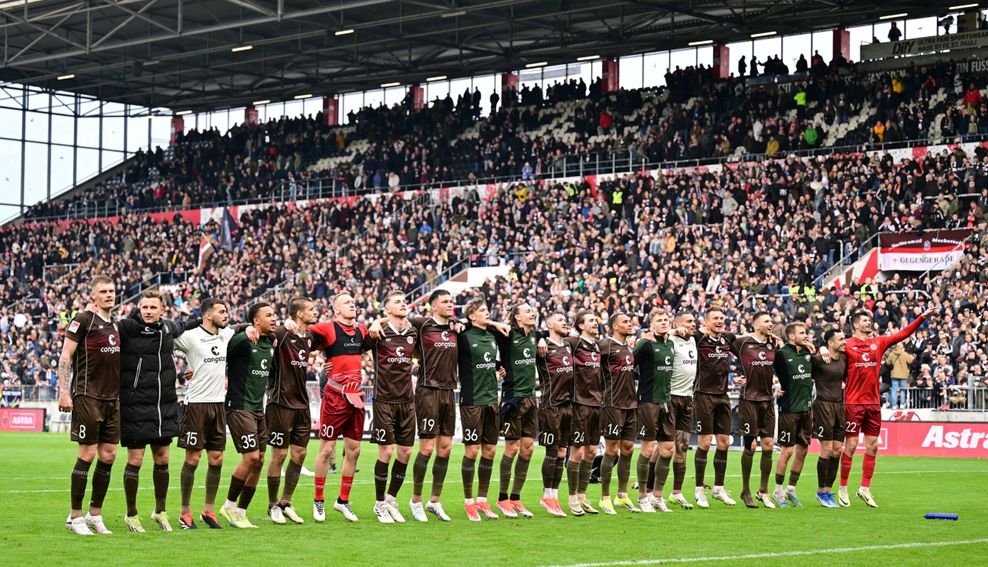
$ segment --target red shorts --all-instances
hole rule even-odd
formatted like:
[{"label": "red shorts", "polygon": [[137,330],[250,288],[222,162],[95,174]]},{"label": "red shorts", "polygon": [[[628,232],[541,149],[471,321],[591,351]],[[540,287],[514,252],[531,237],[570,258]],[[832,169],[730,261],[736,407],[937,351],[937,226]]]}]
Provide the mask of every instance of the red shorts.
[{"label": "red shorts", "polygon": [[845,437],[857,437],[858,433],[860,432],[867,436],[871,436],[876,437],[880,435],[882,418],[881,413],[881,406],[878,404],[847,404],[845,407]]},{"label": "red shorts", "polygon": [[356,408],[346,400],[342,394],[327,387],[322,397],[320,416],[319,438],[323,440],[336,440],[341,436],[345,438],[360,441],[363,435],[365,413],[363,409]]}]

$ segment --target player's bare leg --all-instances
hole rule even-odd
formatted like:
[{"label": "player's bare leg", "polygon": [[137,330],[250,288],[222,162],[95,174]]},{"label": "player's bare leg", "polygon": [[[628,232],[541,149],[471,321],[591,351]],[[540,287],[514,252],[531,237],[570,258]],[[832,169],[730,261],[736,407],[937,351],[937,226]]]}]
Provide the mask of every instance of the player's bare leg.
[{"label": "player's bare leg", "polygon": [[358,521],[357,517],[353,512],[349,502],[349,498],[352,486],[357,463],[360,453],[360,439],[351,439],[344,437],[344,444],[345,453],[341,470],[341,482],[339,495],[333,509],[342,514],[347,521],[354,522]]},{"label": "player's bare leg", "polygon": [[682,493],[682,488],[685,481],[686,469],[686,461],[689,448],[690,434],[685,431],[676,430],[675,451],[673,458],[673,472],[674,480],[673,489],[670,497],[670,501],[680,505],[683,508],[688,510],[694,507],[685,497]]},{"label": "player's bare leg", "polygon": [[659,512],[671,512],[666,503],[664,496],[664,489],[668,476],[671,462],[675,453],[675,442],[671,441],[658,442],[657,448],[652,457],[652,471],[650,474],[653,484],[650,496],[653,509]]}]

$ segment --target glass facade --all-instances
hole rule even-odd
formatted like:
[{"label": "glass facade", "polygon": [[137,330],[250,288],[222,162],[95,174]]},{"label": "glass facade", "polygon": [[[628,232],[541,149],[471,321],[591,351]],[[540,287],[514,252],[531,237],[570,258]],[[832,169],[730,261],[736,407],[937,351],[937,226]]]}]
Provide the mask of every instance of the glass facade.
[{"label": "glass facade", "polygon": [[167,146],[170,134],[170,110],[160,109],[160,116],[150,116],[149,108],[103,101],[72,93],[7,83],[0,86],[0,224],[21,214],[22,208],[50,199],[100,173],[113,167],[142,149]]},{"label": "glass facade", "polygon": [[[167,146],[170,136],[171,109],[154,109],[97,100],[83,95],[3,83],[0,92],[0,224],[14,218],[25,207],[52,198],[127,159],[139,150]],[[792,72],[801,53],[808,58],[817,50],[828,63],[832,56],[833,30],[823,30],[808,34],[776,36],[729,43],[730,73],[737,75],[740,56],[745,55],[749,68],[753,55],[760,63],[779,54]],[[619,58],[620,82],[625,89],[665,86],[665,73],[676,68],[713,64],[713,47],[707,46],[629,55]],[[602,60],[596,60],[518,70],[520,85],[544,89],[558,82],[582,78],[588,85],[602,75]],[[454,100],[466,90],[480,89],[482,115],[490,112],[489,94],[500,91],[500,77],[496,73],[422,83],[427,105],[450,95]],[[341,125],[349,122],[348,114],[365,107],[393,106],[404,101],[408,85],[339,94],[338,119]],[[261,123],[281,117],[315,116],[322,108],[322,96],[316,92],[312,97],[256,105]],[[215,128],[222,133],[245,121],[245,107],[184,115],[185,130]],[[850,60],[858,61],[861,47],[875,38],[885,43],[892,21],[877,21],[872,24],[850,28]],[[939,34],[936,17],[896,21],[906,40]]]}]

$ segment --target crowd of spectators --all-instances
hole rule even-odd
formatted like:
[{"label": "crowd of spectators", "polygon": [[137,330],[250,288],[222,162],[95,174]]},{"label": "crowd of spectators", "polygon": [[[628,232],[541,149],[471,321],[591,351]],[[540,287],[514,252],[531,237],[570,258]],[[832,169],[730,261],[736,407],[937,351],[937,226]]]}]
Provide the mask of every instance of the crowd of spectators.
[{"label": "crowd of spectators", "polygon": [[[933,131],[946,140],[988,136],[988,108],[982,95],[987,77],[962,76],[952,62],[885,73],[855,73],[843,64],[822,65],[815,54],[812,67],[781,84],[754,81],[750,76],[716,80],[709,66],[670,69],[665,77],[667,87],[602,92],[601,82],[565,81],[542,89],[537,86],[492,96],[492,113],[481,117],[479,90],[435,100],[417,111],[405,103],[350,112],[347,126],[329,127],[322,115],[275,119],[261,125],[237,125],[227,132],[190,130],[166,149],[138,153],[125,172],[89,190],[28,209],[27,218],[188,208],[249,201],[260,202],[335,191],[361,193],[424,186],[447,186],[493,179],[512,181],[613,170],[615,161],[628,171],[641,165],[720,159],[744,153],[777,156],[840,145],[893,144],[926,139]],[[774,58],[765,62],[769,75],[785,72]],[[854,128],[840,129],[857,116],[863,117]]]},{"label": "crowd of spectators", "polygon": [[[378,301],[388,289],[401,288],[418,298],[444,279],[448,268],[509,264],[509,277],[490,281],[477,292],[487,296],[497,317],[505,318],[509,303],[529,300],[543,312],[591,308],[603,317],[623,308],[640,320],[655,306],[701,311],[715,302],[727,308],[734,329],[743,328],[746,313],[767,308],[779,322],[807,319],[817,333],[827,324],[846,325],[848,313],[861,306],[872,309],[882,329],[897,327],[933,302],[941,311],[906,347],[915,356],[912,385],[932,388],[931,400],[950,405],[946,389],[985,380],[988,321],[984,319],[988,262],[985,212],[988,208],[988,156],[955,150],[894,164],[888,155],[834,154],[809,158],[790,157],[734,167],[680,169],[655,177],[637,172],[592,185],[549,182],[503,183],[492,195],[481,185],[451,195],[422,193],[410,200],[395,194],[297,206],[291,203],[245,210],[224,247],[218,223],[205,225],[216,249],[200,267],[201,229],[178,216],[160,224],[141,214],[124,215],[117,223],[77,221],[66,226],[26,225],[6,227],[0,234],[0,327],[3,379],[10,385],[39,385],[37,393],[49,393],[64,326],[87,301],[85,283],[95,272],[114,276],[129,311],[144,281],[162,284],[173,319],[195,316],[200,299],[208,295],[225,299],[241,319],[248,303],[262,296],[284,306],[292,295],[303,293],[316,299],[325,318],[336,290],[352,290],[364,319],[379,315]],[[948,275],[932,274],[920,279],[901,274],[886,282],[824,290],[819,280],[833,263],[871,248],[870,237],[878,231],[950,227],[975,229],[965,261]]]}]

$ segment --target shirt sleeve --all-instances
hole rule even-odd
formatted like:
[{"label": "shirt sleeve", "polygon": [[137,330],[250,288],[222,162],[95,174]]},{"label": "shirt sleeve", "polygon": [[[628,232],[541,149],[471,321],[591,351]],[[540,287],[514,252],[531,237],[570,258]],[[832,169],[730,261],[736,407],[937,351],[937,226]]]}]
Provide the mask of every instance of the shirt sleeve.
[{"label": "shirt sleeve", "polygon": [[94,314],[84,311],[77,314],[72,320],[66,329],[65,333],[65,337],[77,343],[82,342],[88,334]]},{"label": "shirt sleeve", "polygon": [[782,350],[777,351],[774,359],[773,366],[781,387],[783,391],[787,391],[789,386],[790,380],[789,370],[786,361],[785,353]]},{"label": "shirt sleeve", "polygon": [[308,326],[309,331],[313,336],[313,348],[319,350],[331,344],[335,341],[335,325],[331,322],[323,322]]},{"label": "shirt sleeve", "polygon": [[925,320],[923,317],[916,317],[910,324],[891,335],[880,337],[878,339],[879,345],[883,352],[889,347],[904,340],[914,333],[917,329]]},{"label": "shirt sleeve", "polygon": [[185,334],[179,336],[174,339],[174,345],[177,350],[184,353],[188,353],[190,346],[187,338]]}]

